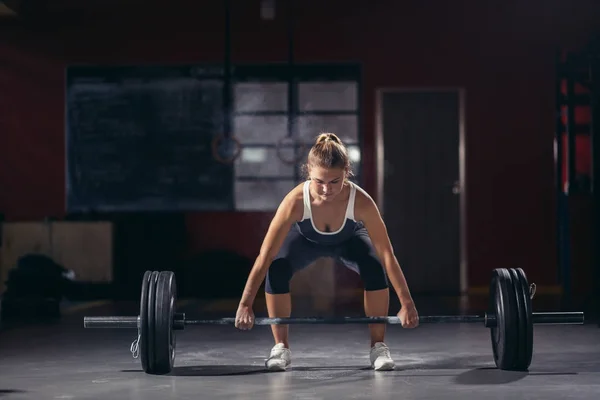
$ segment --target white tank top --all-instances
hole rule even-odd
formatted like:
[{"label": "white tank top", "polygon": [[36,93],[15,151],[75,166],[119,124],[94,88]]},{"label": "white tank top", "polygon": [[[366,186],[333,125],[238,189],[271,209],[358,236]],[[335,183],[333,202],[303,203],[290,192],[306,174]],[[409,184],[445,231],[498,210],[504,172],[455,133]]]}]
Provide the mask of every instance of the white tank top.
[{"label": "white tank top", "polygon": [[346,209],[344,220],[339,228],[332,232],[324,232],[317,229],[312,218],[310,190],[309,189],[310,181],[308,180],[304,183],[303,190],[303,198],[304,210],[302,220],[296,223],[301,234],[309,240],[321,244],[336,244],[350,238],[358,228],[362,228],[362,224],[355,220],[354,212],[357,187],[355,183],[349,181],[350,189],[350,193]]}]

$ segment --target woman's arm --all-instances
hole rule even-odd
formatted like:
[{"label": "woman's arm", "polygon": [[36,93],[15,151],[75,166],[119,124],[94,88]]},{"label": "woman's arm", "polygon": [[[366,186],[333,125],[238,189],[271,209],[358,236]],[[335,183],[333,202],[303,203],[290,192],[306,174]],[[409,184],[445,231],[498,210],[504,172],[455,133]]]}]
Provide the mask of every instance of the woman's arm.
[{"label": "woman's arm", "polygon": [[302,218],[302,203],[299,199],[298,188],[295,188],[283,199],[274,216],[271,222],[262,244],[259,255],[256,259],[248,278],[239,304],[251,307],[257,294],[258,289],[265,278],[268,269],[273,259],[277,254],[292,224]]},{"label": "woman's arm", "polygon": [[411,295],[404,275],[397,259],[394,253],[393,248],[388,235],[386,226],[376,205],[372,198],[365,192],[357,189],[356,198],[356,206],[357,216],[363,223],[368,232],[377,253],[386,271],[396,293],[403,307],[414,303]]}]

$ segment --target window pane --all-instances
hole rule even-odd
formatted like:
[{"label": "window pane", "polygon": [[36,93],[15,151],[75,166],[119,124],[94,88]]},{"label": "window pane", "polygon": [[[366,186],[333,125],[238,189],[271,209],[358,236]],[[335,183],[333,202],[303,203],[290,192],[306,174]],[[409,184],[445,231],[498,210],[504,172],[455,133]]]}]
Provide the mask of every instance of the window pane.
[{"label": "window pane", "polygon": [[358,95],[356,82],[307,82],[298,84],[299,106],[300,111],[356,111],[358,106],[357,101]]},{"label": "window pane", "polygon": [[347,146],[347,148],[351,164],[351,167],[353,172],[356,177],[360,174],[361,160],[361,151],[360,147],[356,145],[351,145],[353,146]]},{"label": "window pane", "polygon": [[237,112],[276,111],[287,111],[287,83],[256,83],[236,83],[234,86],[234,110]]},{"label": "window pane", "polygon": [[235,116],[233,124],[234,136],[243,144],[275,144],[282,137],[287,136],[287,116]]},{"label": "window pane", "polygon": [[[275,148],[256,148],[244,148],[235,162],[235,173],[236,177],[284,177],[293,179],[294,175],[294,165],[284,163],[279,157]],[[281,157],[288,159],[293,159],[293,148],[281,148]]]},{"label": "window pane", "polygon": [[335,133],[344,143],[358,143],[358,117],[355,115],[310,115],[298,117],[298,124],[297,131],[300,138],[306,143],[312,144],[318,135],[323,132],[328,132]]},{"label": "window pane", "polygon": [[248,211],[275,211],[286,194],[297,184],[294,180],[283,180],[281,181],[236,181],[235,186],[236,209]]}]

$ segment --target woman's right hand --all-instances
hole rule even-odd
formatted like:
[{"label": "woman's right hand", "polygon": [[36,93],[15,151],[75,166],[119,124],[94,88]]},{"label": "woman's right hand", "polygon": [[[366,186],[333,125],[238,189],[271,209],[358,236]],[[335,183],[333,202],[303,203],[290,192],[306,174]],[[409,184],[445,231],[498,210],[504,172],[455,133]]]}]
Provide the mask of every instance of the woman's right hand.
[{"label": "woman's right hand", "polygon": [[253,328],[255,316],[251,307],[246,305],[240,304],[237,311],[235,321],[235,327],[241,330],[249,330]]}]

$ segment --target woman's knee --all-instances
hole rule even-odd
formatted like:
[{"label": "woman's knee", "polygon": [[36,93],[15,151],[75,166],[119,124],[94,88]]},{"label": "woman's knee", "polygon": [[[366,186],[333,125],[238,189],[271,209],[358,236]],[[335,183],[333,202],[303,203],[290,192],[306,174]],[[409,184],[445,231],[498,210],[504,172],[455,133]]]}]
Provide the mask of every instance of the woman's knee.
[{"label": "woman's knee", "polygon": [[383,289],[387,289],[389,286],[389,281],[386,273],[383,267],[379,262],[375,260],[371,260],[370,262],[366,262],[359,266],[359,271],[364,287],[365,291],[375,291]]},{"label": "woman's knee", "polygon": [[292,271],[290,263],[286,258],[280,258],[273,261],[268,269],[265,281],[265,292],[269,294],[284,294],[289,293],[289,285],[292,275]]},{"label": "woman's knee", "polygon": [[350,268],[359,273],[364,286],[365,290],[370,291],[385,289],[389,287],[389,281],[383,265],[379,259],[368,235],[356,233],[358,234],[348,241],[343,252],[342,261]]}]

